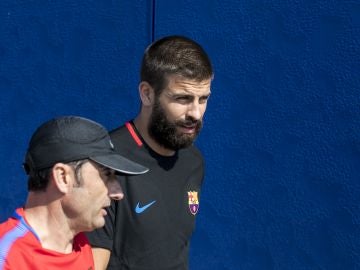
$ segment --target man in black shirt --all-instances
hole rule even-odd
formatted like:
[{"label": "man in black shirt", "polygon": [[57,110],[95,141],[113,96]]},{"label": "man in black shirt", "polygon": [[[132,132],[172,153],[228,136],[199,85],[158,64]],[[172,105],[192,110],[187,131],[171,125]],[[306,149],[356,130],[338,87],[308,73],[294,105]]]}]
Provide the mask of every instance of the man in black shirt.
[{"label": "man in black shirt", "polygon": [[139,92],[142,104],[140,113],[134,120],[111,132],[111,137],[117,151],[131,160],[142,164],[151,169],[146,175],[126,176],[128,181],[121,182],[125,197],[123,201],[113,203],[110,207],[105,227],[88,235],[93,248],[96,269],[112,269],[151,270],[181,270],[188,269],[189,244],[199,206],[200,190],[204,175],[203,158],[193,143],[201,129],[203,117],[210,94],[210,89],[213,73],[209,58],[200,45],[190,39],[179,36],[169,36],[156,41],[146,49],[142,62]]}]

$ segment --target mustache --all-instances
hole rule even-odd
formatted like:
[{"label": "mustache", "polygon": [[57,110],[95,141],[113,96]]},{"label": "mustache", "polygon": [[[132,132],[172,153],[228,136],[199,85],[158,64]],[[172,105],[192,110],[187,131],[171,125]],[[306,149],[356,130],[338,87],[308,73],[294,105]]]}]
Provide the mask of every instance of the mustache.
[{"label": "mustache", "polygon": [[187,126],[192,125],[201,126],[202,124],[202,120],[197,120],[192,118],[188,118],[184,120],[178,120],[176,121],[176,125],[183,125]]}]

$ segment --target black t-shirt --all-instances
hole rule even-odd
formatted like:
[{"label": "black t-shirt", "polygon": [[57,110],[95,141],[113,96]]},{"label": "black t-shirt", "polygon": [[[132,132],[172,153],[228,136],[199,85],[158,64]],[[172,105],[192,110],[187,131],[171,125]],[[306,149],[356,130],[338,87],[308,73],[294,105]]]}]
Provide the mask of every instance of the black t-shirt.
[{"label": "black t-shirt", "polygon": [[204,166],[201,154],[194,146],[177,151],[175,155],[170,157],[161,156],[149,148],[142,139],[132,123],[127,124],[111,132],[111,138],[117,151],[129,159],[148,167],[150,171],[146,174],[133,176],[121,176],[120,181],[126,198],[120,201],[113,201],[106,217],[106,225],[102,228],[88,234],[89,241],[94,246],[112,250],[108,269],[155,270],[181,270],[188,269],[188,258],[190,238],[195,225],[195,218],[199,207],[200,191],[204,174]]}]

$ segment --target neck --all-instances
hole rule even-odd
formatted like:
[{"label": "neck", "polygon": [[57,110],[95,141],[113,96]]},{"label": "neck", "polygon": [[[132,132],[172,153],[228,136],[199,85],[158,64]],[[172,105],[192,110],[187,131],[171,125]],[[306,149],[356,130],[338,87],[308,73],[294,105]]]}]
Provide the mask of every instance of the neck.
[{"label": "neck", "polygon": [[166,148],[161,145],[151,137],[148,131],[148,125],[149,121],[150,113],[144,114],[146,113],[141,112],[134,120],[134,124],[136,128],[146,143],[152,150],[161,155],[166,156],[173,156],[175,153],[175,151],[171,149]]},{"label": "neck", "polygon": [[61,207],[61,200],[56,200],[50,201],[43,198],[44,194],[38,195],[34,192],[30,192],[24,210],[24,215],[26,220],[36,233],[39,238],[42,247],[44,248],[62,253],[71,253],[73,249],[73,239],[77,232],[73,231],[70,227],[64,214]]}]

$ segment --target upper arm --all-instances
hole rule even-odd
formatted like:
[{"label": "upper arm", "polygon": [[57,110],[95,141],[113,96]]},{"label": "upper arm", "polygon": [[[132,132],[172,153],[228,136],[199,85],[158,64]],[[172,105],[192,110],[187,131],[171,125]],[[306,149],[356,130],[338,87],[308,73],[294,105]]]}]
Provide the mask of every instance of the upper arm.
[{"label": "upper arm", "polygon": [[92,250],[94,261],[95,269],[98,270],[105,270],[108,264],[110,257],[110,250],[102,248],[93,247]]}]

